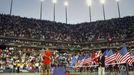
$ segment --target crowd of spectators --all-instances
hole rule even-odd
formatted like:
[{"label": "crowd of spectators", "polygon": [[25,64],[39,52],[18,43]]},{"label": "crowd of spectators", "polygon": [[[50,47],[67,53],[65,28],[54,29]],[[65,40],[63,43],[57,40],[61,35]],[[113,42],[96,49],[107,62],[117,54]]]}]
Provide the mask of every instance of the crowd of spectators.
[{"label": "crowd of spectators", "polygon": [[43,20],[39,20],[31,18],[23,18],[19,16],[12,16],[8,15],[0,14],[0,30],[1,36],[10,37],[14,37],[25,38],[34,39],[47,40],[56,41],[73,42],[79,43],[84,42],[96,41],[101,40],[106,40],[110,37],[114,40],[122,40],[130,38],[132,38],[134,34],[134,18],[133,16],[129,17],[120,18],[107,20],[105,21],[99,21],[88,23],[72,24],[68,24],[60,23],[49,21]]},{"label": "crowd of spectators", "polygon": [[[5,71],[3,72],[16,72],[17,67],[19,67],[21,71],[26,72],[30,71],[31,72],[37,72],[41,71],[41,69],[43,66],[43,56],[45,51],[44,49],[28,48],[7,48],[9,49],[1,50],[0,48],[0,71],[3,70]],[[65,53],[58,52],[57,50],[53,51],[52,50],[52,54],[51,61],[52,59],[51,66],[61,65],[59,64],[64,64],[65,66],[69,66],[71,59],[71,55],[68,55],[70,54],[65,52]],[[23,71],[24,70],[26,71]]]},{"label": "crowd of spectators", "polygon": [[[44,49],[27,48],[8,48],[10,49],[0,50],[0,71],[3,70],[5,71],[3,72],[16,72],[17,67],[19,67],[22,73],[23,72],[41,72],[43,64],[43,61]],[[100,56],[100,51],[87,51],[71,52],[66,51],[64,52],[56,50],[51,50],[52,54],[51,61],[52,59],[51,64],[51,69],[54,69],[52,68],[58,65],[62,65],[61,64],[66,66],[66,69],[69,70],[72,68],[76,71],[88,71],[86,70],[91,71],[97,71],[97,67],[99,67],[94,65],[99,65],[99,61],[93,58],[98,58],[99,54]],[[111,65],[112,67],[113,68],[109,68],[111,66],[107,66],[105,67],[110,69],[107,69],[107,71],[109,70],[113,71],[111,70],[116,69],[118,68],[118,70],[115,71],[118,71],[119,69],[120,66],[115,65]],[[79,60],[83,61],[83,59],[88,59],[88,61],[84,61],[83,63],[79,63]],[[130,70],[132,67],[134,66],[130,66]],[[86,67],[83,66],[88,66],[88,68]]]},{"label": "crowd of spectators", "polygon": [[[42,70],[43,64],[43,57],[45,50],[45,49],[29,48],[6,48],[5,50],[1,50],[0,48],[0,71],[3,70],[3,72],[17,72],[17,67],[19,67],[22,73],[23,72],[40,72]],[[91,54],[89,51],[81,52],[69,52],[68,54],[68,51],[58,50],[51,50],[52,54],[51,61],[51,67],[54,67],[58,65],[63,65],[69,68],[70,67],[75,66],[74,61],[74,59],[76,59],[75,61],[77,60],[81,60],[85,57],[87,57],[87,58],[92,55]]]},{"label": "crowd of spectators", "polygon": [[[36,69],[40,67],[41,63],[41,54],[38,50],[28,49],[19,49],[19,50],[11,48],[12,49],[0,50],[0,69],[8,70],[8,68],[11,72],[11,68],[13,73],[13,69],[16,69],[17,67],[21,67],[19,68],[24,69],[32,71],[34,69]],[[19,64],[21,66],[16,66]]]},{"label": "crowd of spectators", "polygon": [[[45,49],[29,48],[6,48],[5,50],[1,50],[0,48],[0,71],[2,70],[6,70],[3,72],[16,72],[18,66],[20,69],[21,71],[25,72],[29,71],[30,72],[37,72],[41,71],[41,69],[43,65],[43,57],[45,50]],[[52,54],[51,61],[51,66],[54,67],[58,65],[62,65],[61,64],[67,67],[75,66],[74,62],[71,60],[74,60],[75,57],[76,60],[75,61],[79,59],[80,60],[84,58],[86,55],[87,59],[91,54],[89,51],[83,52],[71,52],[65,51],[65,52],[62,50],[51,50]],[[19,63],[19,66],[18,65]]]}]

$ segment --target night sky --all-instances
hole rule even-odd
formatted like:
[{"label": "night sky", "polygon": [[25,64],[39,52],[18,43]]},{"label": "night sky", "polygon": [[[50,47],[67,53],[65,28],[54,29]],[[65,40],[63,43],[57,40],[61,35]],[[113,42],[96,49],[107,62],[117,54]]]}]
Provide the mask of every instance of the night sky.
[{"label": "night sky", "polygon": [[[31,18],[35,18],[39,19],[40,5],[40,0],[14,0],[13,6],[13,10],[12,14],[15,15],[25,17]],[[73,24],[85,22],[89,22],[88,9],[88,7],[86,3],[86,0],[68,0],[69,4],[68,9],[68,23]],[[121,17],[128,16],[134,16],[134,0],[120,0],[120,3]],[[116,4],[115,0],[106,0],[105,8],[106,14],[106,19],[117,18],[118,16],[117,8],[117,4]],[[92,20],[94,21],[99,20],[103,20],[102,7],[101,3],[100,5],[100,0],[93,0],[92,7]],[[43,4],[43,20],[48,20],[53,21],[53,5],[52,0],[45,0]],[[56,5],[56,21],[59,22],[65,23],[65,12],[64,1],[66,0],[58,0],[58,1]],[[0,0],[0,13],[9,14],[10,4],[10,0]]]}]

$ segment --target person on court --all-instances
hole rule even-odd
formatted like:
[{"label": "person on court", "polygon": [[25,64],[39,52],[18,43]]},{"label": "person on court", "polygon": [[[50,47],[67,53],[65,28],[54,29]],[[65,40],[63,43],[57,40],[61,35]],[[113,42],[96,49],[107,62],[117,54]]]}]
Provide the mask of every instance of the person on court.
[{"label": "person on court", "polygon": [[50,75],[50,70],[51,58],[52,54],[49,49],[50,48],[47,48],[43,56],[43,75]]}]

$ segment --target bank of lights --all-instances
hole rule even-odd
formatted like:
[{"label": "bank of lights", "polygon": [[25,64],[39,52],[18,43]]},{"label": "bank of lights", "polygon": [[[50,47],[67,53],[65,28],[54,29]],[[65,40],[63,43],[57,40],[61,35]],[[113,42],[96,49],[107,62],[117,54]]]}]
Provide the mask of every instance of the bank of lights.
[{"label": "bank of lights", "polygon": [[88,6],[92,6],[92,0],[87,0],[87,4]]},{"label": "bank of lights", "polygon": [[69,5],[67,0],[66,2],[65,0],[64,5],[67,6]]},{"label": "bank of lights", "polygon": [[57,2],[57,0],[53,0],[53,3],[56,4]]},{"label": "bank of lights", "polygon": [[119,2],[121,0],[116,0],[116,2]]},{"label": "bank of lights", "polygon": [[101,0],[99,1],[103,4],[105,4],[106,0]]},{"label": "bank of lights", "polygon": [[45,0],[40,0],[42,2]]}]

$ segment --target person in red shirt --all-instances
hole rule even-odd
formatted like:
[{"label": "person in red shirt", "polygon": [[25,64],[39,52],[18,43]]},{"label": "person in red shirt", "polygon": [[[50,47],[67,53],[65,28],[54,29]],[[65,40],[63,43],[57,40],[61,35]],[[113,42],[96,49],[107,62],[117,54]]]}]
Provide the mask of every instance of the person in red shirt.
[{"label": "person in red shirt", "polygon": [[[50,75],[50,71],[49,73],[50,69],[51,59],[52,54],[49,50],[49,48],[47,48],[43,56],[43,63],[44,67],[43,71],[43,75]],[[45,74],[46,73],[48,74]]]}]

